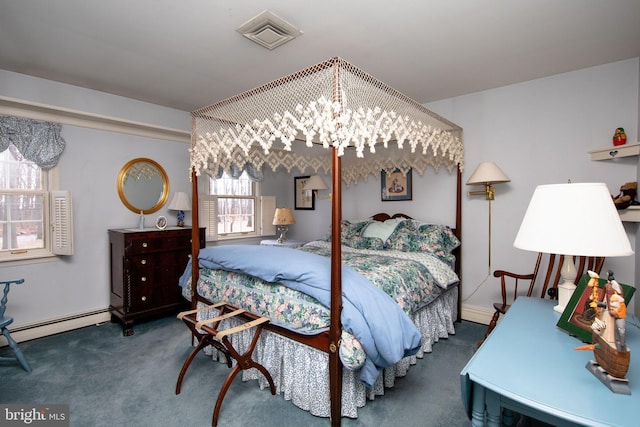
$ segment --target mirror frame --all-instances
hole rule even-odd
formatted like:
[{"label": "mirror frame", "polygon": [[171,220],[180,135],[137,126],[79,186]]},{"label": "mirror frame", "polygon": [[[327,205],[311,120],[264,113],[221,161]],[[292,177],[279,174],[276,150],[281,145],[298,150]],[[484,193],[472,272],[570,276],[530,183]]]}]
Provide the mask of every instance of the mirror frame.
[{"label": "mirror frame", "polygon": [[[123,204],[131,211],[138,214],[141,212],[145,215],[153,213],[159,210],[165,203],[168,197],[169,191],[169,181],[166,173],[162,166],[153,160],[146,158],[135,158],[124,165],[119,172],[117,180],[117,188],[118,194]],[[124,184],[125,178],[132,166],[140,162],[148,163],[156,167],[160,174],[163,181],[163,191],[157,204],[148,209],[141,209],[134,206],[128,201],[124,192]]]}]

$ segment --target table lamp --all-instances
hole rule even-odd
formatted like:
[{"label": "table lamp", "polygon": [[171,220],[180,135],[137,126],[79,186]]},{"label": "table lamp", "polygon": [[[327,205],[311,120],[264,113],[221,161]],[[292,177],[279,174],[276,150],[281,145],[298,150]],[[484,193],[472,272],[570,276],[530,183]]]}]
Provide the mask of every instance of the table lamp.
[{"label": "table lamp", "polygon": [[278,243],[283,243],[286,239],[286,233],[288,230],[288,225],[295,224],[295,220],[291,208],[276,208],[272,225],[276,225],[277,231],[279,235],[278,240],[277,238]]},{"label": "table lamp", "polygon": [[169,210],[174,210],[178,211],[177,216],[177,227],[184,227],[184,223],[185,211],[191,211],[191,204],[189,199],[189,195],[185,192],[176,192],[174,195],[172,200],[168,207]]},{"label": "table lamp", "polygon": [[558,285],[558,303],[553,309],[559,312],[563,312],[575,289],[576,270],[572,256],[594,256],[605,257],[628,256],[634,253],[608,189],[604,183],[570,183],[566,184],[541,185],[536,188],[528,207],[513,245],[520,249],[538,252],[565,255],[561,273],[562,283]]}]

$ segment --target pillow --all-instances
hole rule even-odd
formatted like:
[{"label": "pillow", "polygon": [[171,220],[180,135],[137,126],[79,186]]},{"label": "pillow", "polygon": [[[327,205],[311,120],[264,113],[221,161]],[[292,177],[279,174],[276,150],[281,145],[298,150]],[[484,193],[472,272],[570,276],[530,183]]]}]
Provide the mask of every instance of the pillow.
[{"label": "pillow", "polygon": [[446,262],[452,261],[451,252],[459,246],[460,242],[454,234],[450,227],[445,225],[433,224],[423,224],[413,220],[409,220],[404,223],[393,232],[385,242],[385,248],[407,252],[426,252],[438,256]]},{"label": "pillow", "polygon": [[363,237],[378,238],[382,240],[382,241],[386,241],[391,234],[393,233],[397,226],[403,222],[405,222],[405,218],[392,218],[394,219],[389,219],[383,222],[376,221],[372,221],[366,228],[363,233]]},{"label": "pillow", "polygon": [[[356,222],[351,222],[347,220],[343,220],[341,224],[341,244],[347,246],[357,249],[361,249],[384,250],[384,241],[377,237],[364,237],[363,232],[371,222],[371,220],[367,220]],[[331,240],[331,229],[323,240],[330,242]]]},{"label": "pillow", "polygon": [[[364,221],[353,223],[347,220],[342,220],[341,225],[341,244],[348,245],[351,240],[358,237],[361,237],[363,231],[369,223],[369,221]],[[330,242],[331,240],[331,226],[329,231],[323,240]]]},{"label": "pillow", "polygon": [[411,251],[412,241],[417,232],[418,228],[414,220],[406,220],[397,226],[393,232],[385,240],[385,248],[387,249],[403,251],[407,252]]},{"label": "pillow", "polygon": [[420,225],[418,232],[423,238],[425,242],[430,242],[435,245],[439,245],[442,250],[447,253],[450,253],[460,246],[460,242],[453,232],[451,228],[445,225],[431,224]]},{"label": "pillow", "polygon": [[384,250],[384,241],[377,237],[373,237],[355,236],[348,242],[342,242],[346,245],[356,249]]}]

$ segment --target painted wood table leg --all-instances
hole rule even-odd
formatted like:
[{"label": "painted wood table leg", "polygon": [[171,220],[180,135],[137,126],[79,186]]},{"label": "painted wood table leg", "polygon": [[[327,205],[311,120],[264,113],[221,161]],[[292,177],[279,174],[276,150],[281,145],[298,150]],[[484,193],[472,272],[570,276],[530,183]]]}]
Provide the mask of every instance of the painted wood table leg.
[{"label": "painted wood table leg", "polygon": [[477,383],[472,383],[473,390],[472,395],[473,395],[472,402],[472,427],[484,427],[485,411],[485,388]]},{"label": "painted wood table leg", "polygon": [[500,396],[496,393],[487,389],[485,399],[486,403],[487,419],[487,427],[501,427],[501,411]]},{"label": "painted wood table leg", "polygon": [[504,410],[503,408],[502,418],[502,422],[505,427],[509,427],[514,425],[514,412],[509,409],[505,408]]}]

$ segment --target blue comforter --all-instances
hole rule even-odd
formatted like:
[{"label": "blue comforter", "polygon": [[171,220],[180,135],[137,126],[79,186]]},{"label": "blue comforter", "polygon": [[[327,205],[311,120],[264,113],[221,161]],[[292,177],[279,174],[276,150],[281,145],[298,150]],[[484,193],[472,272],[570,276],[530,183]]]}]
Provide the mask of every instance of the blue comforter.
[{"label": "blue comforter", "polygon": [[[405,357],[417,353],[421,343],[421,335],[411,320],[400,308],[394,300],[364,277],[349,267],[342,265],[342,280],[343,308],[341,316],[342,327],[355,336],[362,345],[367,355],[365,363],[361,369],[360,378],[365,384],[372,386],[382,369],[393,365]],[[239,272],[257,277],[268,282],[276,282],[312,296],[325,306],[330,307],[330,277],[331,263],[329,258],[306,252],[287,248],[252,245],[227,245],[207,248],[200,250],[199,263],[201,267]],[[191,268],[189,264],[180,280],[180,285],[184,286],[190,276]]]}]

